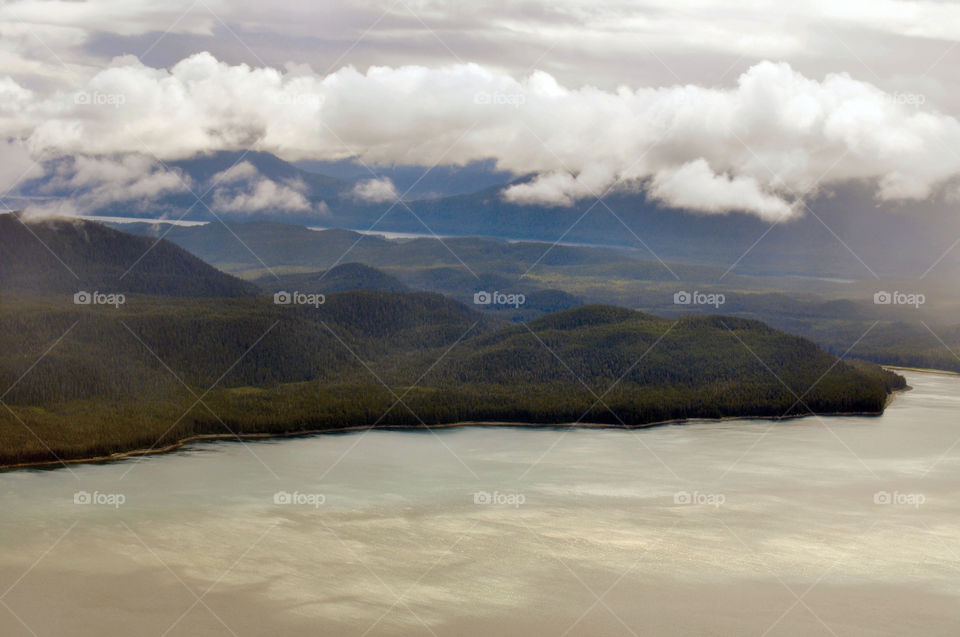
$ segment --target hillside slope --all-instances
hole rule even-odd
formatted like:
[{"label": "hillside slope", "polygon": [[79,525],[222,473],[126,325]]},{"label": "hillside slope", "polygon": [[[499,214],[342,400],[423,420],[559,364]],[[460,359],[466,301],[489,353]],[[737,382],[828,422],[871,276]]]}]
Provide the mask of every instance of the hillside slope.
[{"label": "hillside slope", "polygon": [[39,220],[26,219],[16,213],[0,214],[0,290],[28,292],[34,294],[72,294],[80,290],[116,293],[136,293],[184,297],[239,297],[256,295],[259,291],[255,286],[220,271],[171,242],[126,234],[95,222],[62,218]]},{"label": "hillside slope", "polygon": [[[571,206],[523,205],[506,200],[501,176],[477,191],[436,198],[414,191],[405,203],[414,214],[389,202],[370,202],[354,195],[356,181],[373,177],[364,167],[345,180],[301,169],[266,152],[220,151],[173,162],[169,166],[182,173],[184,181],[202,186],[204,205],[217,208],[215,175],[241,163],[258,171],[246,187],[262,177],[278,183],[294,183],[312,205],[309,210],[287,211],[284,218],[292,222],[350,228],[369,228],[397,232],[434,233],[454,236],[477,235],[551,242],[558,240],[635,248],[649,260],[658,257],[670,263],[704,264],[725,269],[736,262],[738,273],[861,278],[874,276],[909,279],[922,276],[938,256],[946,254],[935,270],[943,276],[957,275],[960,257],[950,249],[960,232],[954,203],[947,197],[909,204],[876,200],[876,184],[860,182],[823,190],[806,201],[811,211],[775,226],[755,216],[735,211],[725,214],[703,214],[667,207],[638,188],[608,193],[599,206],[589,197]],[[188,191],[153,199],[105,204],[90,214],[152,217],[190,212],[189,219],[209,221],[211,216]],[[22,184],[19,195],[70,197],[76,193],[47,178]],[[277,211],[268,207],[260,210],[238,212],[220,209],[217,214],[231,220],[275,220]],[[383,172],[398,178],[398,192],[407,190],[398,166]],[[443,166],[427,173],[452,177],[458,171]],[[47,174],[57,174],[55,161],[48,166]],[[511,184],[532,178],[524,175]],[[412,170],[424,177],[423,168]]]},{"label": "hillside slope", "polygon": [[[438,372],[440,385],[478,387],[497,394],[496,386],[534,389],[544,413],[555,412],[559,404],[566,405],[568,418],[612,424],[634,424],[663,420],[708,417],[751,416],[781,417],[826,412],[881,412],[889,390],[902,385],[896,376],[869,365],[839,362],[812,342],[777,331],[759,322],[719,316],[666,319],[611,306],[589,306],[545,316],[526,325],[482,335],[450,355]],[[590,408],[583,414],[582,404]]]},{"label": "hillside slope", "polygon": [[20,298],[2,307],[0,384],[14,387],[5,398],[12,411],[0,412],[0,464],[86,457],[167,445],[196,434],[269,434],[375,426],[419,426],[474,421],[558,424],[580,422],[633,426],[670,419],[739,416],[781,417],[809,413],[881,412],[888,392],[903,381],[875,366],[843,364],[808,342],[771,329],[758,322],[712,317],[671,321],[616,307],[594,306],[557,313],[516,328],[437,294],[357,291],[330,295],[319,307],[276,305],[269,299],[166,299],[137,295],[121,308],[75,306],[64,300]]},{"label": "hillside slope", "polygon": [[312,273],[273,276],[267,275],[256,281],[266,292],[273,293],[283,290],[325,294],[357,290],[365,290],[395,292],[405,291],[409,289],[403,282],[379,270],[360,263],[344,263],[324,271]]}]

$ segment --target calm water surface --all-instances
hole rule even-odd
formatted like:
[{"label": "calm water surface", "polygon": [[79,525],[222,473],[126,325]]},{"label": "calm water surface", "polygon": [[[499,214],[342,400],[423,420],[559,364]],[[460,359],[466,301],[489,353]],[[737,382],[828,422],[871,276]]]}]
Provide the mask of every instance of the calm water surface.
[{"label": "calm water surface", "polygon": [[899,395],[883,417],[701,423],[636,431],[498,428],[469,428],[432,433],[375,432],[262,442],[200,444],[175,454],[67,469],[0,473],[0,636],[257,635],[958,635],[960,629],[960,377],[908,373],[913,391]]}]

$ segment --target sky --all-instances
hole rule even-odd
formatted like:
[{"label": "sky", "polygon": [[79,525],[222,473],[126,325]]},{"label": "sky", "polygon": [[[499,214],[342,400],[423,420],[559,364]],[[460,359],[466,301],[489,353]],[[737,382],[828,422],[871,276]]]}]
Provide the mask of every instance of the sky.
[{"label": "sky", "polygon": [[[536,178],[503,190],[503,199],[521,204],[570,206],[614,190],[641,189],[664,204],[716,215],[739,209],[773,221],[803,214],[803,202],[825,188],[852,181],[870,183],[879,201],[912,202],[956,196],[960,159],[960,90],[953,78],[960,59],[960,3],[892,0],[799,3],[641,0],[449,1],[382,0],[266,3],[261,1],[21,0],[0,3],[0,193],[51,170],[45,160],[68,157],[49,178],[112,198],[149,197],[189,187],[163,163],[214,150],[264,150],[289,160],[356,158],[372,166],[395,163],[427,166],[495,159],[499,168]],[[249,177],[247,190],[226,195],[222,205],[244,211],[263,206],[307,207],[296,184],[276,184],[244,169],[230,178]],[[392,184],[377,179],[357,191],[372,200],[393,196]]]}]

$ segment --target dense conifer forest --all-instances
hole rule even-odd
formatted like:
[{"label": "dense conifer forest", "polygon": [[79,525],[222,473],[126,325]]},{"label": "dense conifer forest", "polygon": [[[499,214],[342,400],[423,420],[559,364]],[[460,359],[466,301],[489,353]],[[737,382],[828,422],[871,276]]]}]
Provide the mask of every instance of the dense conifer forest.
[{"label": "dense conifer forest", "polygon": [[[744,318],[717,316],[667,318],[612,305],[581,305],[570,310],[564,293],[530,290],[544,296],[537,312],[520,316],[488,311],[435,292],[413,291],[398,280],[367,265],[345,263],[325,272],[281,275],[260,280],[258,286],[220,271],[166,240],[134,236],[92,222],[62,220],[28,224],[16,215],[0,215],[0,379],[4,408],[0,410],[0,464],[53,461],[159,448],[196,435],[275,434],[381,426],[423,427],[473,421],[631,426],[681,419],[882,412],[889,392],[903,386],[903,379],[872,364],[841,361],[809,341]],[[96,293],[122,296],[122,303],[78,302],[74,295]],[[316,293],[309,302],[276,303],[274,292]]]},{"label": "dense conifer forest", "polygon": [[2,306],[0,384],[9,388],[0,421],[3,442],[0,463],[14,463],[94,456],[165,445],[196,434],[275,433],[371,426],[419,426],[481,421],[551,424],[588,423],[629,426],[674,419],[746,416],[778,417],[817,413],[881,412],[889,391],[903,385],[901,378],[872,365],[840,362],[810,342],[747,320],[719,317],[664,319],[612,306],[590,306],[558,313],[515,327],[436,294],[357,291],[329,295],[321,307],[276,306],[270,298],[166,298],[132,294],[123,306],[77,306],[58,297],[18,297]]}]

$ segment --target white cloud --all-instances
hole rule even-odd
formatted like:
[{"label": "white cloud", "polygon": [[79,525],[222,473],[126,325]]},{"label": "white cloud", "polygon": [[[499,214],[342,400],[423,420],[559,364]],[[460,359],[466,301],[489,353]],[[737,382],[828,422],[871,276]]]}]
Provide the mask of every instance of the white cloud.
[{"label": "white cloud", "polygon": [[0,145],[0,192],[0,199],[5,199],[10,191],[15,189],[17,185],[27,180],[42,176],[44,170],[30,155],[23,145],[14,141],[2,141]]},{"label": "white cloud", "polygon": [[[168,31],[178,33],[211,33],[217,19],[212,10],[222,13],[226,6],[218,0],[210,0],[208,11],[188,12],[192,4],[189,0],[169,0],[163,3],[141,2],[134,0],[86,0],[80,3],[69,0],[27,0],[0,5],[0,20],[13,23],[32,23],[91,31],[100,30],[122,35],[149,33],[156,30],[158,25],[166,21]],[[179,16],[180,20],[173,21]]]},{"label": "white cloud", "polygon": [[[0,111],[1,130],[18,131],[36,155],[146,153],[172,159],[204,151],[257,147],[290,159],[336,159],[356,155],[365,162],[430,165],[495,158],[502,169],[541,176],[506,190],[505,197],[513,202],[564,205],[625,185],[654,184],[656,197],[668,204],[703,211],[744,210],[767,218],[783,214],[798,197],[809,195],[819,187],[855,179],[876,181],[882,199],[923,199],[960,171],[960,124],[955,118],[890,94],[846,74],[829,74],[822,79],[808,78],[785,63],[762,62],[748,69],[730,89],[691,85],[603,90],[587,86],[571,90],[543,71],[518,78],[477,65],[374,67],[363,73],[349,67],[322,77],[302,68],[285,70],[226,64],[203,52],[186,58],[169,69],[148,68],[134,58],[123,58],[91,77],[79,91],[90,98],[78,102],[75,92],[40,96],[6,88],[28,99],[13,110]],[[259,186],[241,196],[224,192],[219,202],[226,209],[251,210],[269,200],[268,208],[305,209],[306,197],[296,186],[276,184]],[[370,184],[370,196],[386,196],[388,189]],[[506,98],[477,100],[479,94]]]},{"label": "white cloud", "polygon": [[[610,89],[625,77],[642,77],[645,83],[660,84],[680,78],[682,82],[722,82],[725,70],[734,65],[733,74],[762,59],[786,60],[818,75],[831,71],[854,70],[885,79],[908,70],[914,75],[936,75],[949,87],[958,52],[948,50],[949,44],[960,40],[960,6],[954,2],[934,0],[814,0],[785,7],[775,0],[732,3],[722,0],[499,0],[428,0],[398,3],[391,0],[326,0],[322,3],[299,0],[271,5],[258,0],[149,2],[145,0],[20,0],[0,4],[0,66],[45,77],[70,77],[80,66],[104,61],[96,56],[150,51],[161,59],[206,50],[258,65],[280,66],[290,60],[324,69],[332,62],[364,68],[390,60],[395,64],[441,65],[465,59],[522,74],[535,62],[573,86],[590,82]],[[250,47],[238,46],[237,35]],[[347,41],[359,44],[344,51]]]},{"label": "white cloud", "polygon": [[220,212],[247,214],[266,212],[271,213],[283,213],[316,211],[322,214],[327,212],[326,204],[321,202],[315,207],[306,196],[307,186],[299,181],[289,180],[279,183],[265,177],[249,162],[243,161],[211,177],[209,186],[213,188],[213,209]]},{"label": "white cloud", "polygon": [[272,212],[309,211],[313,207],[303,194],[290,187],[282,185],[270,180],[263,179],[255,182],[247,191],[230,194],[221,190],[215,191],[213,209],[226,212],[232,212],[248,214],[258,212]]},{"label": "white cloud", "polygon": [[733,210],[743,210],[753,212],[765,219],[773,221],[789,218],[795,214],[795,209],[778,196],[766,194],[753,177],[732,177],[714,174],[705,160],[697,159],[678,168],[659,172],[653,179],[650,191],[652,196],[675,207],[709,213],[723,213]]},{"label": "white cloud", "polygon": [[137,154],[118,156],[76,156],[59,159],[49,164],[46,173],[38,168],[32,176],[46,176],[35,191],[38,196],[28,199],[27,212],[33,216],[80,216],[99,211],[108,206],[121,203],[138,212],[150,209],[162,214],[158,200],[170,195],[211,192],[211,206],[214,211],[247,215],[260,212],[273,213],[311,212],[321,215],[329,212],[325,202],[310,202],[306,184],[298,180],[274,181],[263,176],[250,162],[244,161],[214,175],[204,184],[194,184],[188,175],[175,168],[170,168],[148,156]]},{"label": "white cloud", "polygon": [[572,205],[580,199],[601,197],[611,185],[611,176],[616,170],[604,162],[599,161],[593,165],[589,165],[576,175],[562,171],[552,171],[538,175],[533,180],[513,185],[504,190],[503,195],[506,200],[513,203],[533,205],[539,204],[564,207]]},{"label": "white cloud", "polygon": [[152,200],[168,195],[190,192],[191,188],[189,177],[174,169],[166,169],[145,155],[129,154],[119,157],[92,157],[82,155],[65,159],[57,163],[43,185],[41,193],[52,196],[51,201],[32,204],[27,209],[37,214],[49,214],[80,215],[89,213],[110,205],[128,202],[139,207],[146,205]]},{"label": "white cloud", "polygon": [[357,183],[352,192],[354,197],[361,200],[374,203],[389,202],[396,201],[400,197],[391,179],[384,177],[364,181]]},{"label": "white cloud", "polygon": [[224,183],[222,184],[234,183],[238,181],[243,181],[255,178],[259,176],[259,171],[248,161],[242,161],[221,172],[216,173],[210,180],[213,184]]}]

